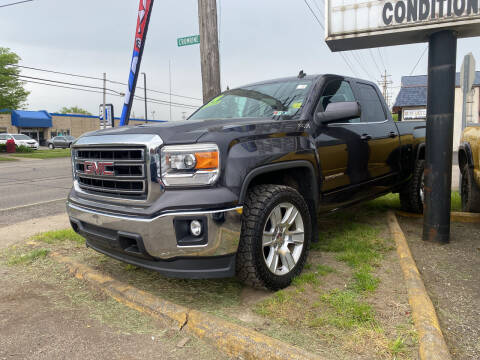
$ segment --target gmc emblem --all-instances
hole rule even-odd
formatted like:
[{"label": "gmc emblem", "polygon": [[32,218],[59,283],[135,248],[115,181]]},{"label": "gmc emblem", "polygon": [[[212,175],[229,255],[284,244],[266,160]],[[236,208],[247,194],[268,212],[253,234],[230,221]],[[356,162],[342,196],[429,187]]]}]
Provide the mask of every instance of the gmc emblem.
[{"label": "gmc emblem", "polygon": [[113,167],[113,162],[101,162],[89,161],[85,161],[84,164],[84,174],[89,175],[113,176],[115,175],[113,171],[108,171],[107,172],[106,167]]}]

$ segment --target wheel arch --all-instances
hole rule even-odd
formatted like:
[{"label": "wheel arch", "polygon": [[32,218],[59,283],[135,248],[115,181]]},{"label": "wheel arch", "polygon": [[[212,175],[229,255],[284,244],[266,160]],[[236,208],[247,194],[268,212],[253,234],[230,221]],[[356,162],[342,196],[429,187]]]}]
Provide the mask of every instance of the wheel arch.
[{"label": "wheel arch", "polygon": [[465,143],[460,145],[458,153],[458,156],[459,166],[461,170],[467,163],[470,168],[474,168],[474,164],[472,152],[470,145],[471,144]]}]

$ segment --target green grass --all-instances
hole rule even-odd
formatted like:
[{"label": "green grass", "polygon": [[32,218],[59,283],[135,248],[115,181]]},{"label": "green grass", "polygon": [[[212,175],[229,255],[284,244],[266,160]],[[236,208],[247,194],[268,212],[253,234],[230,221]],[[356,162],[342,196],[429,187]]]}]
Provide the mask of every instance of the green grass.
[{"label": "green grass", "polygon": [[400,337],[399,336],[396,340],[392,341],[389,342],[388,346],[391,353],[395,356],[405,352],[405,346],[404,339]]},{"label": "green grass", "polygon": [[353,273],[353,283],[352,287],[354,291],[358,293],[367,292],[374,292],[377,288],[379,283],[379,279],[375,277],[371,274],[371,269],[368,265]]},{"label": "green grass", "polygon": [[454,211],[462,211],[461,198],[460,193],[457,191],[453,191],[451,195],[451,210]]},{"label": "green grass", "polygon": [[35,236],[31,239],[49,244],[56,244],[61,243],[65,241],[70,241],[82,244],[86,241],[84,238],[76,233],[71,229],[64,230],[59,230],[46,232]]},{"label": "green grass", "polygon": [[330,273],[332,273],[336,271],[335,269],[329,266],[321,264],[318,264],[316,268],[316,273],[321,276],[324,276]]},{"label": "green grass", "polygon": [[70,149],[56,149],[50,150],[37,150],[33,152],[29,153],[20,153],[12,154],[12,156],[16,157],[27,158],[44,159],[59,158],[70,157],[71,155]]},{"label": "green grass", "polygon": [[36,249],[26,253],[18,255],[13,255],[7,259],[7,264],[10,265],[29,264],[36,260],[40,258],[44,258],[48,255],[49,251],[50,250],[44,249]]},{"label": "green grass", "polygon": [[18,161],[17,159],[10,157],[0,157],[0,162],[4,161],[5,162]]},{"label": "green grass", "polygon": [[302,286],[306,284],[311,284],[315,285],[319,282],[318,281],[316,274],[307,272],[304,272],[298,276],[293,280],[293,284],[296,286]]},{"label": "green grass", "polygon": [[357,326],[375,325],[376,323],[374,316],[374,312],[371,306],[360,299],[358,294],[349,290],[342,291],[338,290],[334,290],[329,293],[321,296],[321,301],[329,305],[334,310],[334,314],[325,314],[324,320],[330,324],[340,328],[350,328]]}]

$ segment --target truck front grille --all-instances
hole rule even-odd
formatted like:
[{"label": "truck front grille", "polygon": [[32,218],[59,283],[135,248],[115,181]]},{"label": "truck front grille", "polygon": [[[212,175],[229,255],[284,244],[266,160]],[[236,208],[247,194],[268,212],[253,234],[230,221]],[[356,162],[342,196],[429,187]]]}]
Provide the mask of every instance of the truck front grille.
[{"label": "truck front grille", "polygon": [[88,192],[111,196],[122,196],[140,198],[146,196],[147,190],[147,173],[145,155],[145,148],[133,147],[131,148],[100,148],[96,149],[90,148],[78,148],[74,149],[74,158],[75,176],[79,187]]}]

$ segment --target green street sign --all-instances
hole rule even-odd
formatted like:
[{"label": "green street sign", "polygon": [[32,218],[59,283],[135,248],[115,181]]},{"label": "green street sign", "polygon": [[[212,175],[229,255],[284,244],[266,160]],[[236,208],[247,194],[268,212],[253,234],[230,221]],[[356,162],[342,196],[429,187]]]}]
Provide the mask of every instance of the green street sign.
[{"label": "green street sign", "polygon": [[178,47],[186,46],[190,45],[199,44],[200,42],[200,35],[194,35],[192,36],[185,37],[181,38],[178,38],[177,41]]}]

